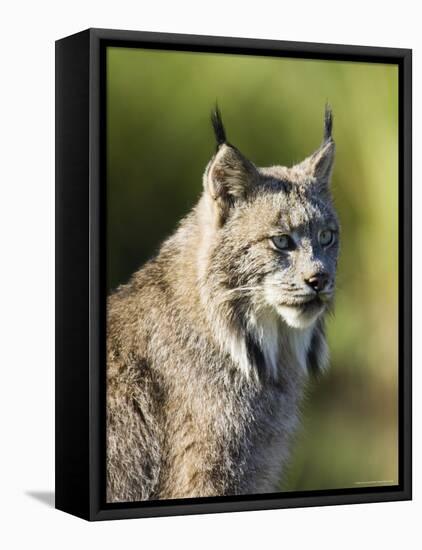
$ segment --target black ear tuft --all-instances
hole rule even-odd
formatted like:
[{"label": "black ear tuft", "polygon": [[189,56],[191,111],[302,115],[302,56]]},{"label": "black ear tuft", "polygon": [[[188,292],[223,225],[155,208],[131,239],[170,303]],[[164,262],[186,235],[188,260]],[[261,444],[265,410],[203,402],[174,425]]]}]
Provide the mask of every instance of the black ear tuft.
[{"label": "black ear tuft", "polygon": [[325,106],[324,127],[324,141],[329,141],[332,137],[333,116],[331,107],[327,102]]},{"label": "black ear tuft", "polygon": [[214,130],[218,146],[227,143],[226,135],[222,120],[220,111],[217,104],[211,114],[211,120]]}]

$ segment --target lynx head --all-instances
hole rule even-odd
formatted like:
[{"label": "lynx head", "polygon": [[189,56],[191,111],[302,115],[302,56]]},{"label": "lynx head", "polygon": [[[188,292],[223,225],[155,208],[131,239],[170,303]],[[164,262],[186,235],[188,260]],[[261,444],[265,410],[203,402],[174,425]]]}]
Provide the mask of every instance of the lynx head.
[{"label": "lynx head", "polygon": [[218,296],[219,302],[229,302],[241,323],[245,326],[272,310],[290,328],[300,330],[310,328],[330,305],[334,295],[339,239],[339,226],[330,194],[330,179],[334,160],[335,146],[332,136],[332,111],[327,105],[325,113],[323,142],[316,151],[300,163],[288,168],[283,166],[258,167],[249,160],[234,146],[227,142],[226,135],[218,108],[211,116],[217,140],[217,151],[207,166],[204,176],[204,194],[202,200],[206,206],[207,248],[204,276],[214,296]]}]

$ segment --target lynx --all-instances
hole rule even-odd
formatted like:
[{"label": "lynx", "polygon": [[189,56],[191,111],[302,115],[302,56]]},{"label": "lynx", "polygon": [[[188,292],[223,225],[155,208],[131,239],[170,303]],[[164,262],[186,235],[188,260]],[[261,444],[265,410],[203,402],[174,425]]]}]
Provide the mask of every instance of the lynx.
[{"label": "lynx", "polygon": [[109,297],[107,309],[107,501],[112,502],[253,494],[277,491],[288,460],[290,443],[299,423],[302,396],[311,371],[320,371],[327,366],[328,354],[323,320],[332,307],[339,245],[339,224],[329,191],[335,148],[332,136],[332,111],[326,106],[323,141],[315,152],[294,167],[275,166],[259,168],[228,142],[218,107],[211,116],[218,148],[205,169],[202,194],[190,213],[182,220],[174,234],[163,243],[158,253]]}]

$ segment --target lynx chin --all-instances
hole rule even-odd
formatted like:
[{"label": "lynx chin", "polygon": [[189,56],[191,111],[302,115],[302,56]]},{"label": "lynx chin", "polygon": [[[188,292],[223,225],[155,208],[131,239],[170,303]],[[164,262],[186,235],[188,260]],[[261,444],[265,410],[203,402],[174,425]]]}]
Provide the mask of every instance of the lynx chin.
[{"label": "lynx chin", "polygon": [[339,245],[339,226],[329,189],[335,151],[331,109],[326,106],[323,142],[315,152],[295,166],[257,167],[228,141],[218,109],[211,115],[218,148],[204,170],[202,194],[190,213],[182,220],[174,234],[165,241],[156,255],[109,297],[107,308],[107,501],[115,502],[264,493],[277,491],[289,453],[289,446],[300,419],[300,406],[309,371],[325,369],[329,357],[324,332],[324,316],[332,307]]}]

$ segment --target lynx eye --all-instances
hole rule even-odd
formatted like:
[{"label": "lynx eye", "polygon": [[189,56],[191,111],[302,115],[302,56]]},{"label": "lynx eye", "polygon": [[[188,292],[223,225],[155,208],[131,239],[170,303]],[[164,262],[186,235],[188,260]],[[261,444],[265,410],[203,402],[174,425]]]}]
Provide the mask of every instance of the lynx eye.
[{"label": "lynx eye", "polygon": [[294,244],[292,239],[289,235],[285,234],[281,234],[283,235],[272,236],[271,241],[276,249],[281,250],[283,251],[292,249]]},{"label": "lynx eye", "polygon": [[322,246],[326,247],[332,244],[334,240],[335,235],[333,231],[329,229],[324,229],[326,230],[322,230],[319,234],[319,241]]}]

